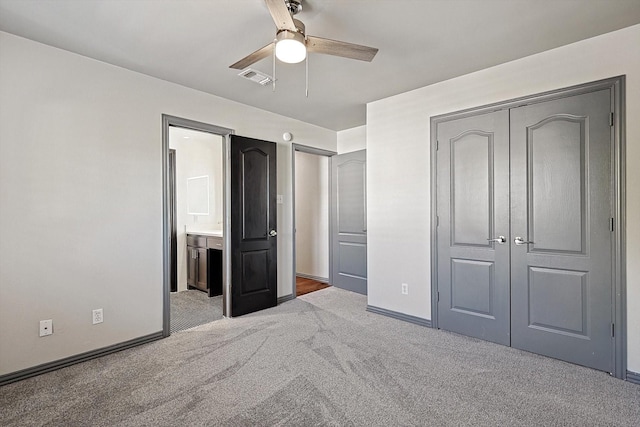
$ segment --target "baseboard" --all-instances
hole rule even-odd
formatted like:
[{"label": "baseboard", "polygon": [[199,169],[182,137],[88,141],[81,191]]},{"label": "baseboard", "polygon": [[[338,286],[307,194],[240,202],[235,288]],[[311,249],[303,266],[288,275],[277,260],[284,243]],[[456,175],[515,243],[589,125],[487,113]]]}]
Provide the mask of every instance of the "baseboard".
[{"label": "baseboard", "polygon": [[296,273],[296,276],[299,277],[314,280],[323,283],[329,283],[329,279],[327,278],[310,275],[301,273]]},{"label": "baseboard", "polygon": [[633,372],[631,371],[627,371],[626,374],[626,380],[632,383],[640,385],[640,373]]},{"label": "baseboard", "polygon": [[382,315],[403,321],[416,324],[422,326],[428,327],[432,327],[431,320],[417,317],[397,312],[390,310],[377,307],[369,305],[367,305],[366,311]]},{"label": "baseboard", "polygon": [[278,297],[277,302],[278,305],[287,301],[292,300],[296,297],[295,296],[294,294],[290,294],[280,297]]},{"label": "baseboard", "polygon": [[130,348],[158,340],[163,338],[163,331],[134,339],[117,344],[54,361],[0,376],[0,386],[4,385],[56,370],[79,363]]}]

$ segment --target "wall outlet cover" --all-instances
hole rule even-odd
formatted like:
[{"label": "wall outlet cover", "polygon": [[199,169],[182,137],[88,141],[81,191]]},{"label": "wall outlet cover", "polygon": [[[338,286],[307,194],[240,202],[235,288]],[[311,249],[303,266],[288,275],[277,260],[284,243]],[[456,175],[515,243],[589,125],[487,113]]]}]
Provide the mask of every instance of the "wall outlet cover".
[{"label": "wall outlet cover", "polygon": [[93,310],[92,315],[93,313],[93,325],[98,324],[103,322],[103,309],[101,308],[99,309],[97,309]]}]

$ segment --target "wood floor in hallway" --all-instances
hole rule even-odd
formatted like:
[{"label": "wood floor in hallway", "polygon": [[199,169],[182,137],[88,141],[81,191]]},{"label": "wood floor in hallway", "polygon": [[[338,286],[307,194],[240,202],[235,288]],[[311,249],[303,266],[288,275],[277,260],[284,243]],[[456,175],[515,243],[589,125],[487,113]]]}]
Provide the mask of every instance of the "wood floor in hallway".
[{"label": "wood floor in hallway", "polygon": [[296,296],[299,296],[325,288],[331,286],[327,283],[325,283],[315,280],[298,276],[296,276]]}]

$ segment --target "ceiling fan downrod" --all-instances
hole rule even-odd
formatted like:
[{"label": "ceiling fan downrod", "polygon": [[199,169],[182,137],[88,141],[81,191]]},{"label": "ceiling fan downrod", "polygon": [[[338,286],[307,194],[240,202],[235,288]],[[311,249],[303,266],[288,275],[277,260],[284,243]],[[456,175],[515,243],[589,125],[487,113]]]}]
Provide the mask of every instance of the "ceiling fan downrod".
[{"label": "ceiling fan downrod", "polygon": [[302,11],[302,0],[285,0],[285,4],[288,10],[292,16],[296,15]]}]

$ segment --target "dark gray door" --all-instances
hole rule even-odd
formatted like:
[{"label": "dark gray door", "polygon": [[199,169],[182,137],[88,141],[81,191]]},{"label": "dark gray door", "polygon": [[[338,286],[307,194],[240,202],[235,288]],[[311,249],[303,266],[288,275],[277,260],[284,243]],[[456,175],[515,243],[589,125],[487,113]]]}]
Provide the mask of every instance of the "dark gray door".
[{"label": "dark gray door", "polygon": [[366,207],[366,151],[362,150],[332,157],[332,248],[333,258],[332,285],[355,292],[363,294],[367,294],[367,256]]},{"label": "dark gray door", "polygon": [[438,221],[437,234],[438,266],[438,323],[440,328],[506,345],[510,345],[509,258],[509,153],[508,110],[440,123],[437,130],[438,149],[437,154],[437,191]]},{"label": "dark gray door", "polygon": [[169,168],[168,173],[169,177],[169,195],[168,199],[169,205],[168,209],[170,234],[170,247],[169,251],[170,261],[170,292],[178,292],[177,265],[177,222],[176,189],[176,149],[169,149]]},{"label": "dark gray door", "polygon": [[511,109],[511,138],[512,322],[512,346],[594,368],[611,372],[613,367],[612,314],[612,235],[610,228],[612,213],[611,186],[611,130],[610,125],[611,95],[607,90]]},{"label": "dark gray door", "polygon": [[276,143],[237,136],[231,136],[231,293],[231,316],[237,316],[275,306],[277,302],[277,296],[276,191]]}]

